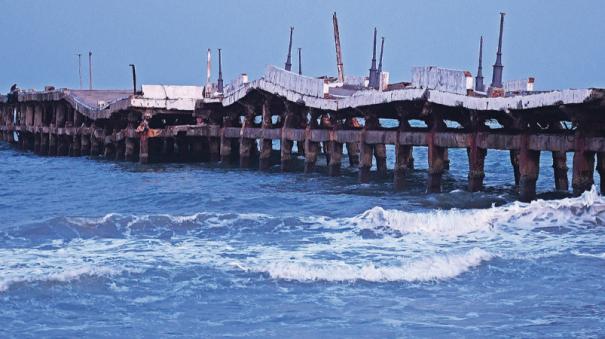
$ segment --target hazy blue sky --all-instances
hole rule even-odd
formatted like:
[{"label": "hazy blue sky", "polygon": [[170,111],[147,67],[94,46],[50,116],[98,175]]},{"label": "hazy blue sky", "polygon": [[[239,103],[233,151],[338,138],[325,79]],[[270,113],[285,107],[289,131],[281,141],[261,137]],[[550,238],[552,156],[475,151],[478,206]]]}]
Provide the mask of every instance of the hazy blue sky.
[{"label": "hazy blue sky", "polygon": [[411,65],[434,65],[476,72],[479,36],[485,35],[484,75],[488,84],[496,50],[500,10],[506,12],[503,58],[505,79],[518,79],[533,75],[538,89],[577,87],[605,87],[605,22],[603,18],[605,2],[601,0],[497,1],[345,1],[310,0],[306,1],[130,1],[120,0],[87,1],[48,1],[0,0],[0,92],[5,93],[14,81],[22,88],[39,88],[47,84],[63,87],[78,87],[76,53],[92,50],[95,88],[130,88],[131,78],[128,63],[136,63],[140,83],[199,84],[205,80],[206,48],[223,47],[224,78],[228,81],[244,71],[254,78],[262,74],[267,63],[283,66],[286,54],[289,25],[295,26],[294,47],[303,47],[303,72],[309,75],[336,75],[331,15],[333,11],[338,11],[346,74],[366,75],[370,65],[372,30],[375,25],[386,38],[384,68],[391,73],[391,82],[409,80]]}]

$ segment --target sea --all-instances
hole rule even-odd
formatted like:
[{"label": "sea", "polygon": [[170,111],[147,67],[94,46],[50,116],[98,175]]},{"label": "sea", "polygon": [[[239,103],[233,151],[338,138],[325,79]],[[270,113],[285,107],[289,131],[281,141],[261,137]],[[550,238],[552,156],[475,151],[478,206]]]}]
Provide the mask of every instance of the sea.
[{"label": "sea", "polygon": [[518,203],[508,151],[488,151],[485,168],[485,191],[473,193],[466,192],[468,165],[466,150],[449,150],[450,168],[443,176],[443,194],[425,194],[427,163],[425,147],[414,149],[415,169],[408,174],[404,191],[396,192],[392,184],[393,148],[388,148],[389,179],[372,178],[370,184],[359,184],[356,169],[346,168],[347,156],[343,160],[343,175],[329,178],[322,156],[315,174],[303,174],[301,157],[292,173],[281,173],[278,163],[267,172],[205,163],[143,165],[85,157],[41,157],[0,142],[0,338],[73,338],[92,337],[149,338],[163,337],[330,338],[358,338],[605,337],[605,200],[595,188],[578,197],[554,191],[551,153],[542,152],[537,202]]}]

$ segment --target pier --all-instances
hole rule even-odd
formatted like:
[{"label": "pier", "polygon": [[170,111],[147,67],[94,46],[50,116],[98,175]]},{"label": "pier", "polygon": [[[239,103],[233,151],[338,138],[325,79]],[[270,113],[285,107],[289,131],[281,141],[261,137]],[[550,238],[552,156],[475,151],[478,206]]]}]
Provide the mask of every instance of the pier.
[{"label": "pier", "polygon": [[[339,176],[343,166],[358,168],[359,183],[367,183],[375,177],[383,178],[392,173],[395,190],[405,190],[404,178],[414,167],[412,149],[422,147],[428,154],[427,192],[440,193],[443,173],[449,168],[448,152],[449,148],[465,148],[468,155],[468,190],[474,192],[483,189],[485,156],[492,150],[508,150],[520,201],[535,200],[540,152],[551,152],[556,191],[570,191],[567,163],[568,153],[574,153],[571,189],[577,195],[594,185],[595,168],[601,178],[601,192],[605,189],[605,89],[571,89],[548,91],[533,91],[534,78],[510,82],[503,82],[500,60],[502,40],[502,20],[500,30],[500,44],[492,82],[486,91],[483,81],[481,57],[476,78],[469,72],[430,67],[414,67],[409,82],[389,83],[388,74],[382,70],[382,51],[376,68],[376,32],[374,36],[374,56],[369,77],[351,77],[344,75],[336,17],[334,17],[336,41],[338,77],[311,77],[302,74],[299,49],[298,72],[291,72],[291,40],[285,68],[269,65],[261,78],[250,81],[245,73],[224,86],[219,53],[219,78],[216,84],[209,83],[205,86],[144,85],[138,91],[135,79],[133,90],[57,89],[51,86],[39,91],[13,90],[0,98],[0,138],[4,141],[43,156],[87,156],[144,163],[159,162],[213,162],[217,164],[264,170],[278,164],[282,171],[294,171],[296,158],[304,158],[304,173],[315,172],[319,156],[325,156],[328,176]],[[395,145],[394,168],[387,170],[386,145]],[[273,143],[279,140],[279,163],[273,163]],[[374,164],[377,172],[370,175]]]}]

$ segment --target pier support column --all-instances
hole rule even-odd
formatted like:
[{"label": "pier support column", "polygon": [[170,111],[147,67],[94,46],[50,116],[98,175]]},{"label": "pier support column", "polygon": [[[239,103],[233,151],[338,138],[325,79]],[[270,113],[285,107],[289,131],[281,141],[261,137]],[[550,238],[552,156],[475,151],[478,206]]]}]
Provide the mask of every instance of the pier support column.
[{"label": "pier support column", "polygon": [[78,129],[76,129],[76,133],[72,138],[72,140],[70,150],[70,156],[78,157],[81,156],[81,137],[79,133]]},{"label": "pier support column", "polygon": [[485,158],[487,154],[487,149],[479,148],[477,144],[477,133],[473,133],[470,137],[470,146],[467,150],[469,161],[468,188],[468,192],[475,192],[479,191],[483,189],[483,183],[485,176],[484,170],[484,166]]},{"label": "pier support column", "polygon": [[121,139],[123,140],[115,141],[114,144],[114,159],[117,161],[121,161],[125,160],[125,139]]},{"label": "pier support column", "polygon": [[555,189],[558,191],[563,191],[567,192],[569,188],[568,176],[567,175],[568,170],[566,152],[562,151],[553,151],[552,154],[554,175],[555,185]]},{"label": "pier support column", "polygon": [[38,154],[42,153],[40,152],[41,146],[41,132],[35,132],[34,135],[34,153]]},{"label": "pier support column", "polygon": [[528,134],[522,135],[521,148],[518,153],[519,173],[519,200],[525,202],[530,202],[536,198],[536,184],[539,173],[539,169],[540,151],[530,150],[528,146]]},{"label": "pier support column", "polygon": [[450,169],[450,165],[449,152],[447,148],[445,148],[444,153],[444,170],[448,170]]},{"label": "pier support column", "polygon": [[511,163],[513,170],[515,188],[518,192],[520,178],[519,165],[519,151],[517,150],[510,150],[509,155]]},{"label": "pier support column", "polygon": [[[51,156],[55,156],[57,155],[57,151],[58,137],[57,135],[49,131],[48,136],[48,155]],[[51,125],[51,129],[54,129],[54,126]]]},{"label": "pier support column", "polygon": [[402,190],[405,186],[405,178],[409,169],[409,162],[411,155],[412,147],[407,145],[400,145],[399,133],[397,137],[397,142],[395,145],[395,153],[394,176],[394,186],[396,190]]},{"label": "pier support column", "polygon": [[201,137],[189,137],[191,156],[191,161],[198,162],[207,161],[208,156],[207,151],[207,145],[205,145],[205,140]]},{"label": "pier support column", "polygon": [[[260,139],[259,170],[268,170],[271,166],[271,160],[272,146],[273,142],[272,139],[264,139]],[[272,120],[270,109],[270,105],[268,100],[265,100],[262,105],[262,135],[264,135],[273,127]]]},{"label": "pier support column", "polygon": [[330,157],[330,161],[328,165],[328,176],[339,176],[341,173],[341,165],[343,148],[343,144],[333,140],[328,143]]},{"label": "pier support column", "polygon": [[305,152],[304,173],[312,173],[315,169],[317,158],[320,151],[320,146],[318,142],[312,142],[312,130],[317,128],[318,126],[317,120],[320,115],[321,114],[317,111],[313,109],[310,112],[310,119],[305,130]]},{"label": "pier support column", "polygon": [[90,146],[91,148],[90,141],[90,133],[81,133],[81,137],[80,135],[81,141],[80,143],[81,147],[81,155],[86,156],[90,155]]},{"label": "pier support column", "polygon": [[382,144],[375,144],[373,148],[374,148],[374,156],[376,160],[377,168],[377,176],[380,178],[386,178],[387,176],[386,152],[386,148],[385,144],[380,143]]},{"label": "pier support column", "polygon": [[242,125],[242,129],[240,133],[239,144],[239,168],[250,168],[255,151],[256,147],[256,140],[254,139],[246,138],[245,133],[245,128],[252,127],[255,114],[251,113],[245,117]]},{"label": "pier support column", "polygon": [[136,143],[135,139],[131,138],[125,138],[125,148],[124,157],[126,161],[134,162],[137,161],[136,156]]},{"label": "pier support column", "polygon": [[188,138],[184,135],[179,134],[175,138],[176,152],[175,150],[176,160],[179,162],[184,163],[189,162],[191,161],[191,157],[190,144]]},{"label": "pier support column", "polygon": [[[436,145],[435,140],[435,133],[445,130],[446,126],[440,114],[436,112],[432,111],[432,119],[430,125],[430,131],[427,135],[428,157],[427,193],[440,193],[442,190],[442,176],[445,169],[445,154],[446,148]],[[430,108],[426,109],[430,111]]]},{"label": "pier support column", "polygon": [[223,128],[221,129],[220,148],[220,161],[222,165],[226,165],[230,164],[232,156],[232,140],[226,137],[225,132],[225,127],[232,127],[232,122],[230,118],[225,117],[223,120]]},{"label": "pier support column", "polygon": [[600,180],[600,191],[602,195],[605,194],[605,152],[600,152],[598,153],[597,154],[597,170],[599,174]]},{"label": "pier support column", "polygon": [[358,179],[360,183],[369,183],[370,171],[372,164],[372,145],[365,143],[366,137],[366,130],[361,132],[360,145],[359,143],[360,155],[360,162],[359,166]]},{"label": "pier support column", "polygon": [[146,131],[141,133],[139,140],[139,163],[144,164],[148,164],[150,159],[149,154],[149,140]]},{"label": "pier support column", "polygon": [[444,171],[444,165],[445,161],[444,156],[445,148],[435,145],[434,140],[434,134],[430,133],[428,136],[427,144],[428,142],[428,161],[429,169],[428,167],[427,186],[427,193],[440,193],[442,190],[442,175]]},{"label": "pier support column", "polygon": [[69,145],[68,136],[63,134],[59,134],[57,140],[57,155],[60,156],[67,156],[69,153]]},{"label": "pier support column", "polygon": [[160,161],[165,162],[173,162],[175,158],[175,148],[174,146],[175,142],[173,137],[164,137],[163,139],[162,137],[161,154]]},{"label": "pier support column", "polygon": [[573,162],[573,171],[572,186],[574,195],[581,195],[585,191],[589,191],[594,183],[595,154],[595,152],[587,151],[582,151],[583,147],[574,151]]},{"label": "pier support column", "polygon": [[[346,142],[346,148],[348,156],[349,162],[349,166],[353,168],[359,166],[359,144],[354,142]],[[347,118],[345,122],[345,126],[349,129],[358,129],[360,126],[356,118]]]},{"label": "pier support column", "polygon": [[294,127],[293,123],[295,119],[294,114],[291,107],[286,102],[286,113],[282,127],[280,144],[280,148],[281,172],[287,172],[291,171],[293,167],[292,150],[294,142],[289,139],[288,133],[289,129]]},{"label": "pier support column", "polygon": [[48,155],[49,147],[49,134],[47,133],[40,133],[40,145],[39,154],[44,156]]},{"label": "pier support column", "polygon": [[220,161],[220,150],[221,142],[220,138],[214,137],[209,137],[208,139],[209,155],[209,160],[212,162],[216,162]]},{"label": "pier support column", "polygon": [[99,156],[101,153],[101,139],[103,138],[100,138],[95,135],[96,129],[95,125],[93,124],[90,131],[90,145],[91,143],[90,151],[90,155],[93,156]]}]

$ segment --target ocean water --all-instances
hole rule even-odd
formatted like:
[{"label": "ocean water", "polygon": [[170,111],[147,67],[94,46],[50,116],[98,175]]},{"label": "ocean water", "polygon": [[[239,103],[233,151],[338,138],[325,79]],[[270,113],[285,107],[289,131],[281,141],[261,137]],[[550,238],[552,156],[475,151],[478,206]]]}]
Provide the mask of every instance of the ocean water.
[{"label": "ocean water", "polygon": [[[156,337],[179,336],[202,337],[369,337],[592,337],[605,335],[605,199],[594,189],[577,198],[554,192],[549,152],[543,154],[538,188],[541,200],[528,204],[516,202],[508,153],[492,151],[486,159],[486,191],[474,193],[465,192],[468,163],[465,150],[450,150],[451,170],[444,175],[444,194],[425,194],[426,149],[415,149],[417,169],[409,175],[405,192],[393,192],[391,179],[358,185],[355,170],[345,169],[341,177],[329,178],[320,165],[318,174],[281,173],[276,165],[269,173],[203,164],[163,164],[143,165],[84,158],[41,157],[0,145],[0,337]],[[392,170],[392,148],[387,149]]]}]

